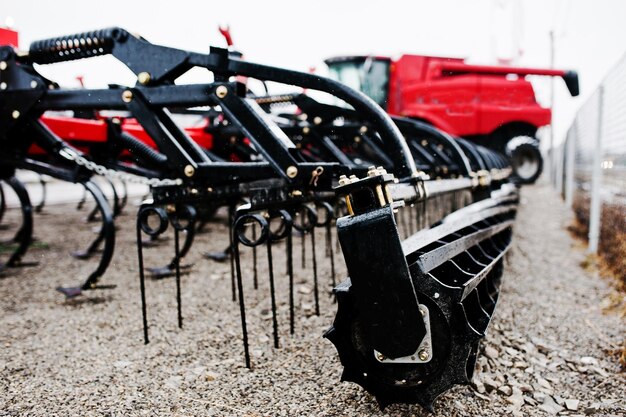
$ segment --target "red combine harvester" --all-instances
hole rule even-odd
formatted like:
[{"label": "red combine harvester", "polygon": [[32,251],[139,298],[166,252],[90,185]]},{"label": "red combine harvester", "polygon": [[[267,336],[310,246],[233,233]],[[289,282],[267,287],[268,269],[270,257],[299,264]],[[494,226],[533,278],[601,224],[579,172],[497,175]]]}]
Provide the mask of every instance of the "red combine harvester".
[{"label": "red combine harvester", "polygon": [[398,59],[376,56],[348,56],[332,58],[325,61],[329,68],[331,77],[365,93],[391,114],[421,120],[453,135],[464,137],[484,146],[507,152],[520,179],[526,182],[534,182],[541,172],[542,163],[536,136],[538,128],[551,123],[551,109],[542,107],[537,103],[531,83],[524,78],[528,75],[553,76],[562,77],[571,95],[576,97],[579,93],[578,74],[573,71],[495,66],[471,65],[465,63],[464,59],[410,55],[403,55]]},{"label": "red combine harvester", "polygon": [[18,47],[18,34],[17,32],[7,28],[4,28],[0,27],[0,45],[7,45],[15,47],[15,48]]}]

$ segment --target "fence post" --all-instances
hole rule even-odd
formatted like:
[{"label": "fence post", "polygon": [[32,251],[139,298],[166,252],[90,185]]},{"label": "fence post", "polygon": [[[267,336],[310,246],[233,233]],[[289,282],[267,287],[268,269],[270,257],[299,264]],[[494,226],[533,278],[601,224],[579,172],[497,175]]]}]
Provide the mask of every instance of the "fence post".
[{"label": "fence post", "polygon": [[555,186],[557,191],[560,198],[563,198],[563,183],[564,165],[565,147],[565,143],[562,143],[556,150],[555,156],[556,162],[556,167]]},{"label": "fence post", "polygon": [[588,240],[589,240],[588,253],[597,254],[600,230],[601,206],[601,197],[600,193],[602,178],[602,145],[603,123],[604,97],[604,85],[601,84],[598,90],[599,101],[598,106],[597,132],[593,157],[592,174],[589,233]]},{"label": "fence post", "polygon": [[566,155],[565,159],[566,163],[565,170],[565,200],[566,206],[571,208],[573,204],[574,184],[575,149],[577,137],[577,131],[575,125],[569,130],[566,142]]}]

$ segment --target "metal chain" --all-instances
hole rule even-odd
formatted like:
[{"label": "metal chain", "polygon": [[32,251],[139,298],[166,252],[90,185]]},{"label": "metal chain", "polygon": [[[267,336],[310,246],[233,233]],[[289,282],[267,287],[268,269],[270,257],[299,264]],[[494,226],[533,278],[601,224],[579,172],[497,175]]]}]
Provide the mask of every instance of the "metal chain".
[{"label": "metal chain", "polygon": [[170,179],[148,178],[124,172],[113,170],[89,160],[82,156],[72,149],[64,148],[58,153],[68,160],[75,162],[77,165],[85,167],[88,170],[98,175],[103,176],[111,180],[118,180],[129,183],[133,183],[145,185],[152,187],[182,185],[183,181],[179,178],[175,179]]}]

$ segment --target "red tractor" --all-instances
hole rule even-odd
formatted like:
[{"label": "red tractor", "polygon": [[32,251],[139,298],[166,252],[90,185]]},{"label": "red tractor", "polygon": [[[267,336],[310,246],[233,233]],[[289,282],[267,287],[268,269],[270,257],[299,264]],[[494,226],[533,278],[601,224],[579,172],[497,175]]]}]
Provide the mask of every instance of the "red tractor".
[{"label": "red tractor", "polygon": [[538,128],[549,124],[551,120],[551,110],[540,106],[536,101],[532,85],[525,79],[525,75],[562,76],[571,95],[579,95],[578,75],[574,71],[474,65],[466,64],[463,59],[412,55],[403,55],[398,59],[376,56],[349,56],[326,59],[331,77],[363,92],[391,114],[420,120],[426,122],[455,136],[462,136],[482,145],[509,153],[518,176],[525,182],[532,182],[540,175],[542,162],[536,137]]}]

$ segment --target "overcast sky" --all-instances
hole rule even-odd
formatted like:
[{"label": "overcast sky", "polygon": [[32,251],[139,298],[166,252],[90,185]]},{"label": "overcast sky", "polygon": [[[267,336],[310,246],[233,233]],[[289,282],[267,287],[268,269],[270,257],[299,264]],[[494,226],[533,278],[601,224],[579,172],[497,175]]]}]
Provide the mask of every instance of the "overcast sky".
[{"label": "overcast sky", "polygon": [[[494,63],[496,58],[516,58],[519,66],[549,67],[550,61],[549,30],[555,29],[555,67],[580,71],[582,96],[572,100],[561,82],[556,83],[556,111],[554,117],[557,141],[561,140],[579,107],[626,50],[626,0],[511,0],[367,1],[363,0],[273,1],[203,1],[127,0],[85,1],[65,0],[45,1],[23,0],[1,0],[0,24],[8,21],[20,34],[20,47],[25,50],[33,40],[118,25],[140,34],[151,42],[196,51],[208,51],[209,45],[224,46],[224,41],[217,29],[219,24],[229,24],[237,48],[245,53],[247,60],[306,71],[313,65],[323,74],[323,59],[330,56],[353,54],[397,55],[407,53],[463,57],[474,63]],[[64,86],[77,86],[76,75],[84,75],[87,87],[101,87],[108,83],[133,84],[134,80],[130,72],[110,57],[105,57],[44,67],[41,71]],[[539,80],[535,85],[539,101],[548,104],[549,84]],[[204,74],[196,73],[188,79],[202,83]]]}]

